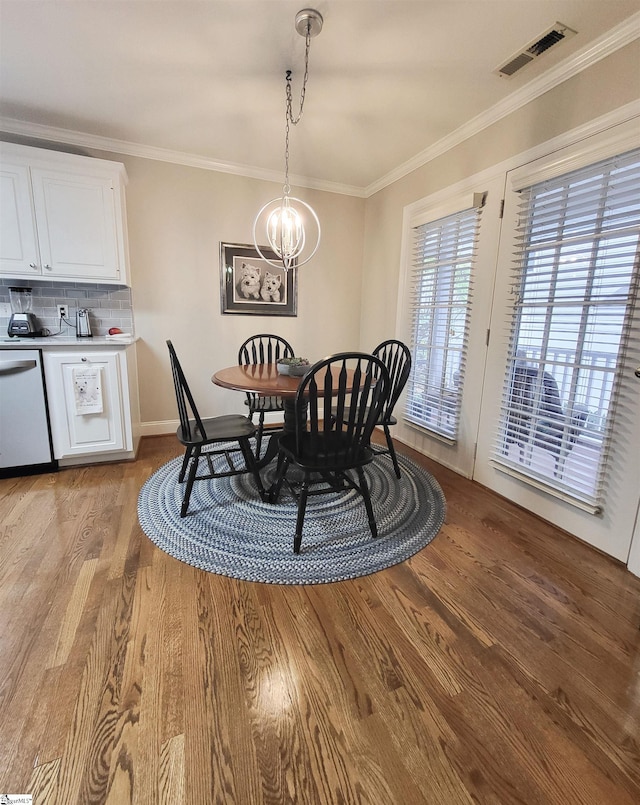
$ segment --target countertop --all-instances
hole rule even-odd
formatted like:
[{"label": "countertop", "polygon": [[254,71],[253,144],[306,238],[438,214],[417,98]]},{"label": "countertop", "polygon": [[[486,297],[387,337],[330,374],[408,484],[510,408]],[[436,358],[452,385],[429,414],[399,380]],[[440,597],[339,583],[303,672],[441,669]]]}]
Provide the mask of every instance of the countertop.
[{"label": "countertop", "polygon": [[71,346],[83,349],[94,347],[123,347],[134,343],[138,339],[133,336],[119,337],[96,336],[82,338],[63,336],[56,336],[29,338],[13,338],[6,336],[0,339],[0,349],[10,348],[23,349],[67,347]]}]

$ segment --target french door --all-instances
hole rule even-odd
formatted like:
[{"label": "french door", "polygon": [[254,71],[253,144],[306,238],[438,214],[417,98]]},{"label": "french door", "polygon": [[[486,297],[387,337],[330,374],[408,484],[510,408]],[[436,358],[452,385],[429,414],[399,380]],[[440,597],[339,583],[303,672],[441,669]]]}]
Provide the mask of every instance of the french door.
[{"label": "french door", "polygon": [[[640,364],[640,309],[637,296],[640,252],[638,248],[638,170],[629,178],[624,165],[638,163],[640,153],[612,165],[607,149],[621,154],[631,140],[607,136],[582,145],[579,154],[558,154],[509,173],[508,177],[479,425],[474,479],[625,563],[629,557],[640,501],[640,380],[635,373]],[[606,166],[595,170],[595,178],[587,173],[594,164]]]}]

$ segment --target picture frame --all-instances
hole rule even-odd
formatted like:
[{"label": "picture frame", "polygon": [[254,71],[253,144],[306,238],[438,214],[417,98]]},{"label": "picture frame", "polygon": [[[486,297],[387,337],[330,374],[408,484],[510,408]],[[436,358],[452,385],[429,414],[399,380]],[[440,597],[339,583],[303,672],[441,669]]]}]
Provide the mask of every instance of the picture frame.
[{"label": "picture frame", "polygon": [[254,246],[243,244],[233,244],[220,242],[221,313],[225,314],[287,316],[297,316],[297,266],[286,271],[274,251],[266,247],[259,246],[265,257],[282,267],[276,268],[265,261]]}]

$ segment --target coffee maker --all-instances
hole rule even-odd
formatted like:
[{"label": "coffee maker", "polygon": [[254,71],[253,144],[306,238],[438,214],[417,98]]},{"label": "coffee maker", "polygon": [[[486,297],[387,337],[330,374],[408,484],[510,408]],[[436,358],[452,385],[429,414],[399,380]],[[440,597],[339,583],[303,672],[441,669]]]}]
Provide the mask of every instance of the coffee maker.
[{"label": "coffee maker", "polygon": [[41,331],[38,327],[35,315],[31,312],[32,304],[32,289],[27,287],[9,287],[10,304],[12,313],[10,319],[7,332],[10,337],[37,337],[41,335]]},{"label": "coffee maker", "polygon": [[91,328],[88,309],[78,309],[76,315],[76,336],[79,338],[88,337],[92,337],[92,333]]}]

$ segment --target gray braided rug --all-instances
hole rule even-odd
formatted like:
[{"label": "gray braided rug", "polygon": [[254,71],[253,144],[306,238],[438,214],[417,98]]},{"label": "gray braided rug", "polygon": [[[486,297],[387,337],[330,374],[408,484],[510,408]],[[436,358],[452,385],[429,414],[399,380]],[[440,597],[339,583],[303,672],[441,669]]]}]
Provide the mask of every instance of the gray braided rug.
[{"label": "gray braided rug", "polygon": [[[300,555],[292,553],[297,506],[284,486],[278,505],[261,502],[250,475],[195,482],[188,515],[183,519],[179,515],[184,485],[177,482],[182,459],[178,457],[164,465],[147,480],[139,494],[138,515],[142,530],[159,548],[177,559],[200,569],[243,580],[280,584],[313,584],[339,581],[370,574],[405,560],[427,545],[437,534],[445,518],[446,504],[441,488],[432,475],[405,457],[398,454],[402,478],[396,479],[390,458],[381,456],[365,468],[379,532],[378,539],[372,540],[361,495],[351,490],[308,498]],[[263,473],[265,485],[271,484],[275,465],[274,461]]]}]

